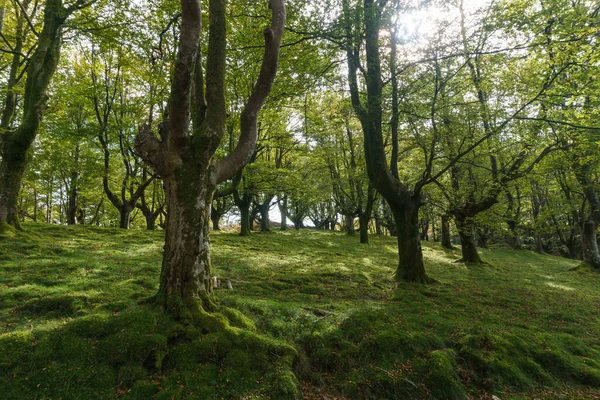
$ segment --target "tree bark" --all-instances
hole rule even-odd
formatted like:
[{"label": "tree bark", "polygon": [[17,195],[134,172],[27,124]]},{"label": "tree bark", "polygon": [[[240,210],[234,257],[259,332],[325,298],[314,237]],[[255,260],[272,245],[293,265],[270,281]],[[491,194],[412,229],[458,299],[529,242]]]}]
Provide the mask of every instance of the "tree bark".
[{"label": "tree bark", "polygon": [[441,243],[444,248],[452,250],[454,248],[451,242],[450,229],[450,217],[446,214],[441,217]]},{"label": "tree bark", "polygon": [[396,223],[399,254],[399,265],[396,271],[396,279],[409,282],[426,283],[431,281],[427,275],[424,267],[419,229],[419,199],[410,198],[401,206],[391,207],[394,218]]},{"label": "tree bark", "polygon": [[128,202],[124,202],[119,209],[120,215],[119,229],[129,229],[130,227],[131,214],[133,210],[133,208]]},{"label": "tree bark", "polygon": [[67,219],[67,225],[75,225],[77,222],[77,209],[79,185],[79,162],[80,150],[79,143],[77,143],[75,148],[74,159],[74,164],[73,168],[71,172],[69,194],[68,198]]},{"label": "tree bark", "polygon": [[215,211],[214,207],[212,208],[211,209],[211,218],[213,227],[213,231],[220,231],[220,221],[222,216],[223,215]]},{"label": "tree bark", "polygon": [[42,30],[39,34],[37,46],[29,61],[23,101],[23,115],[20,125],[14,130],[10,130],[0,135],[2,142],[2,159],[0,163],[0,224],[8,224],[19,228],[18,197],[21,188],[24,172],[31,158],[30,148],[34,141],[46,107],[47,89],[58,65],[62,40],[62,29],[65,21],[77,6],[63,7],[62,0],[48,0],[45,5]]},{"label": "tree bark", "polygon": [[359,217],[360,240],[361,245],[362,244],[368,244],[369,242],[369,225],[370,217],[362,214]]},{"label": "tree bark", "polygon": [[204,164],[203,168],[182,168],[164,180],[167,193],[167,204],[168,210],[165,245],[158,297],[159,304],[161,304],[178,319],[183,320],[191,318],[186,312],[201,305],[204,310],[209,309],[213,306],[209,296],[212,291],[210,280],[211,267],[209,237],[210,207],[215,187],[208,184],[208,166]]},{"label": "tree bark", "polygon": [[260,224],[260,232],[270,232],[270,225],[269,214],[271,203],[272,198],[273,200],[274,195],[267,195],[263,202],[258,205],[258,209],[261,217]]},{"label": "tree bark", "polygon": [[461,241],[462,256],[461,261],[468,263],[474,263],[479,264],[484,263],[478,253],[474,238],[474,225],[471,218],[456,215],[455,220],[457,228]]},{"label": "tree bark", "polygon": [[376,217],[375,220],[375,224],[376,234],[378,235],[382,235],[384,234],[383,229],[382,221],[381,217]]},{"label": "tree bark", "polygon": [[280,212],[281,218],[281,228],[280,226],[281,231],[285,231],[288,229],[287,224],[287,206],[288,208],[287,201],[287,196],[283,196],[283,197],[280,203],[278,200],[278,207]]},{"label": "tree bark", "polygon": [[250,202],[245,202],[238,206],[240,213],[241,217],[240,226],[240,236],[249,236],[251,233],[251,229]]},{"label": "tree bark", "polygon": [[583,255],[584,261],[591,265],[594,269],[600,269],[600,255],[597,238],[597,233],[598,227],[594,220],[589,219],[589,220],[585,222],[583,229],[582,238],[582,245]]},{"label": "tree bark", "polygon": [[345,226],[346,234],[350,236],[354,236],[355,235],[354,214],[346,214],[344,217],[344,222]]}]

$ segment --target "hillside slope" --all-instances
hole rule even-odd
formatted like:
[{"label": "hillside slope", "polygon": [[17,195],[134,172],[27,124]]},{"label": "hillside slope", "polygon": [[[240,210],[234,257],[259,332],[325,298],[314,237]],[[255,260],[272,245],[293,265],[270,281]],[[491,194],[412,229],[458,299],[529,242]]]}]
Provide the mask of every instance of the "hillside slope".
[{"label": "hillside slope", "polygon": [[523,251],[483,250],[488,266],[471,268],[455,261],[459,254],[444,251],[436,244],[423,244],[427,270],[439,282],[431,285],[395,284],[391,277],[397,258],[394,238],[373,237],[370,245],[359,245],[358,240],[338,233],[311,231],[259,234],[244,239],[232,233],[213,233],[213,271],[219,278],[232,280],[234,291],[218,290],[216,294],[234,328],[227,334],[209,334],[189,342],[174,333],[174,324],[144,302],[157,290],[163,233],[78,227],[26,225],[26,232],[0,242],[0,391],[7,398],[252,398],[295,398],[302,387],[305,398],[448,399],[489,398],[493,393],[501,398],[596,398],[600,397],[600,274],[571,270],[578,262]]}]

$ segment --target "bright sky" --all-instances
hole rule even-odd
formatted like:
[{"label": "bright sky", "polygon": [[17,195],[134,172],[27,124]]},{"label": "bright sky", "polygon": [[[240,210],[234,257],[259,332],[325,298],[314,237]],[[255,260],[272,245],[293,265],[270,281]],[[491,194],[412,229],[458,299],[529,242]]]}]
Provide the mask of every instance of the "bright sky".
[{"label": "bright sky", "polygon": [[[400,30],[400,35],[403,39],[418,43],[422,43],[430,39],[441,26],[445,26],[452,22],[456,23],[457,29],[460,19],[460,0],[447,1],[445,5],[436,4],[432,4],[426,7],[410,12],[403,12],[400,16],[399,22]],[[468,15],[489,4],[493,0],[464,0],[464,8],[467,15]]]}]

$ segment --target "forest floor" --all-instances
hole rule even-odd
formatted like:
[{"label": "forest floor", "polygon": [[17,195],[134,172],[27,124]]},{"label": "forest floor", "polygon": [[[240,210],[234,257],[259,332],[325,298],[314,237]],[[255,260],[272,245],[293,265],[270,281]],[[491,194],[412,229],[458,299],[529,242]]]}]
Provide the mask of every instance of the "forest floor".
[{"label": "forest floor", "polygon": [[[459,251],[443,251],[438,243],[423,243],[427,273],[438,281],[432,285],[398,284],[391,278],[398,260],[394,238],[372,236],[370,245],[360,245],[357,237],[311,230],[266,233],[243,238],[231,232],[212,232],[214,275],[232,282],[234,290],[216,290],[215,297],[237,325],[226,337],[212,333],[189,343],[171,334],[173,322],[143,301],[156,293],[160,269],[163,232],[27,224],[23,233],[0,240],[0,397],[7,399],[72,399],[105,398],[213,399],[294,398],[300,389],[305,399],[493,399],[600,399],[600,274],[584,270],[572,270],[578,262],[550,256],[502,249],[481,250],[486,266],[468,266],[457,262]],[[285,357],[293,352],[293,364]]]}]

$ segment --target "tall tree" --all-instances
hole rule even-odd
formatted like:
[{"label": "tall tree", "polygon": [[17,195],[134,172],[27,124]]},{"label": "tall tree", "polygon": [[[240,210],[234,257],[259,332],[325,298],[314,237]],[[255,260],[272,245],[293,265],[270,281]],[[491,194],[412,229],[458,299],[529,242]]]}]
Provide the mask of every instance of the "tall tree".
[{"label": "tall tree", "polygon": [[47,99],[47,89],[58,65],[62,43],[63,28],[67,19],[75,12],[92,4],[95,0],[80,0],[64,5],[62,0],[47,0],[45,5],[43,19],[43,26],[37,37],[36,47],[31,56],[26,71],[26,79],[23,98],[21,122],[14,129],[7,126],[0,133],[0,145],[2,156],[0,163],[0,224],[7,224],[19,228],[18,211],[18,197],[25,169],[30,159],[30,149],[38,132],[39,127],[42,120]]},{"label": "tall tree", "polygon": [[277,69],[280,43],[284,28],[286,14],[283,0],[269,0],[269,7],[273,13],[271,27],[264,32],[265,50],[261,69],[252,93],[245,106],[241,118],[241,137],[234,151],[220,161],[213,158],[225,133],[226,115],[225,89],[226,51],[226,9],[224,0],[209,0],[209,34],[205,75],[202,63],[202,54],[199,50],[202,16],[200,0],[181,0],[182,21],[177,58],[175,63],[169,105],[169,120],[159,139],[147,126],[141,129],[136,140],[137,149],[142,156],[165,181],[168,216],[167,214],[165,247],[157,302],[169,313],[184,323],[197,325],[206,322],[206,312],[215,308],[211,298],[211,266],[209,233],[210,209],[216,185],[232,177],[248,162],[255,150],[257,138],[257,119],[263,104],[271,89]]}]

